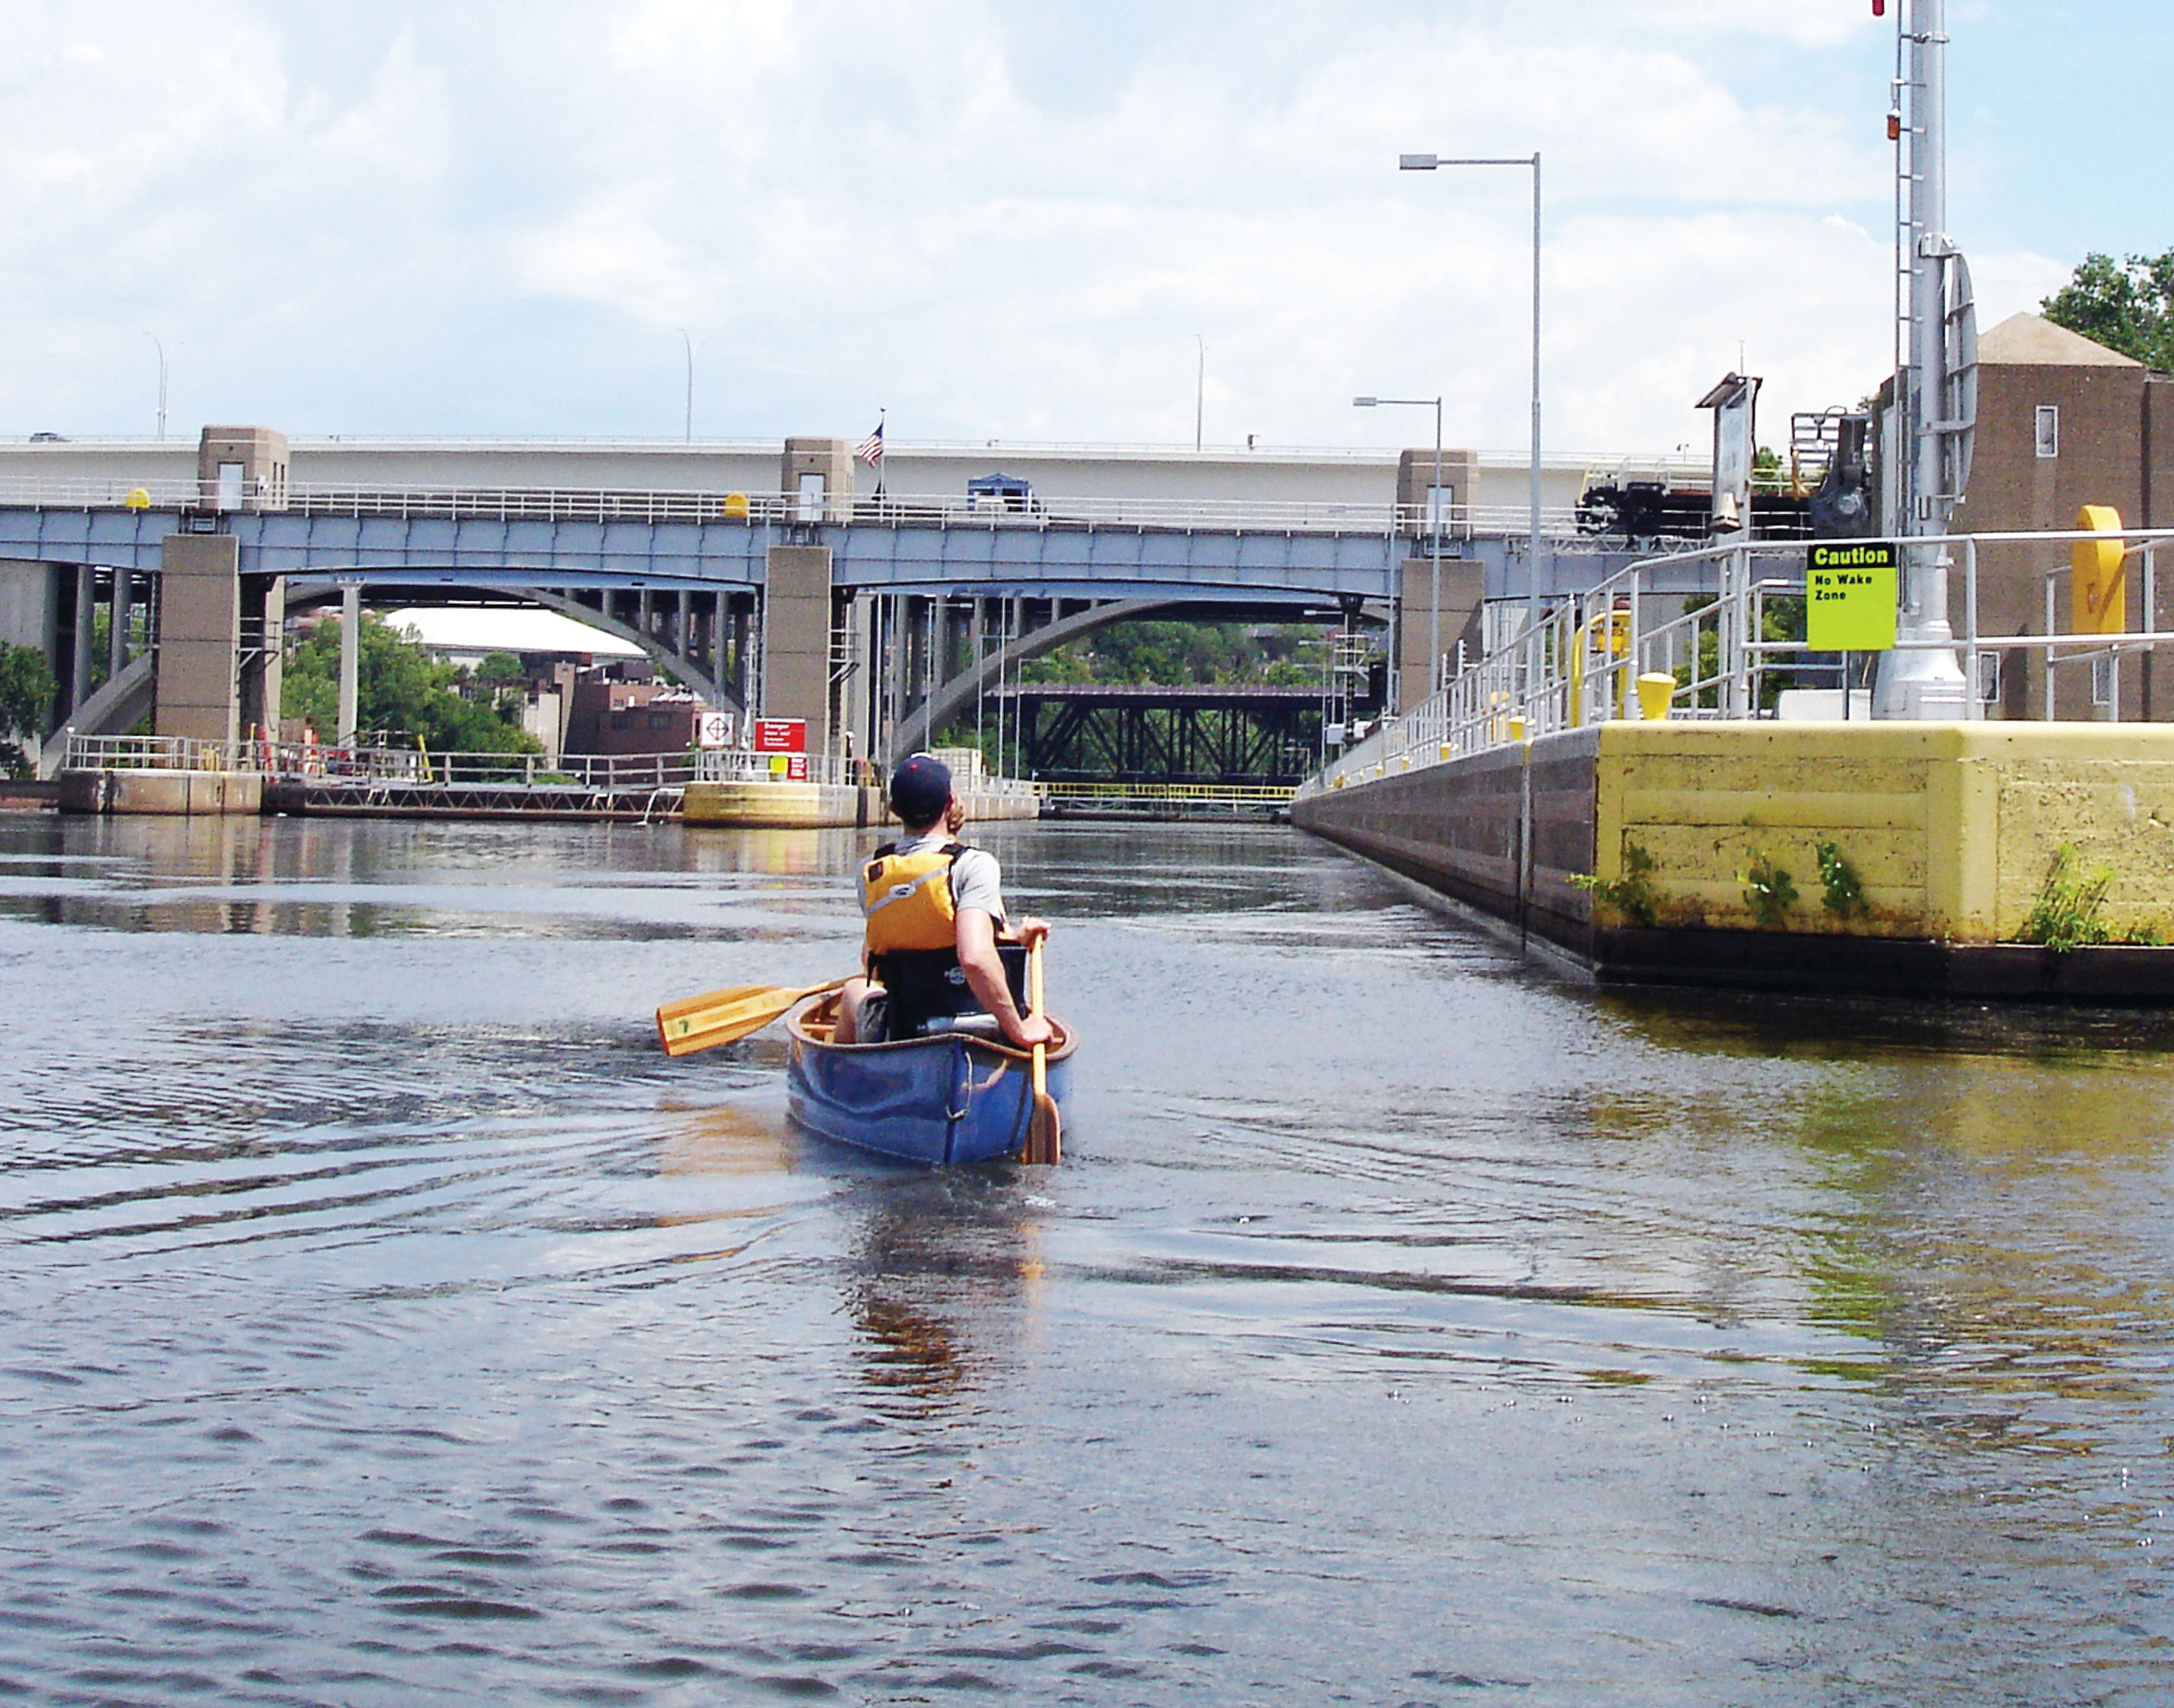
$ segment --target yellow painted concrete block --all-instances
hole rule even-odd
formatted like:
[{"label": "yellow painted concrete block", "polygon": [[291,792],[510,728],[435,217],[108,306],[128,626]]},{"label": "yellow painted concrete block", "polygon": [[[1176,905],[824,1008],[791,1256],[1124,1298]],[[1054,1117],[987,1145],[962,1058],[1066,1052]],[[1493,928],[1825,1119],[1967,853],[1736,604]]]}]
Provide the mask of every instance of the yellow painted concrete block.
[{"label": "yellow painted concrete block", "polygon": [[[1624,848],[1641,846],[1656,860],[1655,884],[1674,907],[1663,918],[1722,927],[1753,925],[1742,875],[1761,856],[1790,873],[1801,896],[1791,927],[1984,941],[2014,938],[2061,845],[2075,847],[2079,864],[2116,873],[2105,916],[2117,929],[2150,925],[2174,933],[2174,725],[1686,723],[1611,723],[1600,728],[1595,814],[1598,876],[1620,878]],[[1846,927],[1820,907],[1815,848],[1831,840],[1863,881],[1875,917]]]},{"label": "yellow painted concrete block", "polygon": [[688,824],[744,827],[808,828],[854,824],[858,809],[857,792],[851,786],[765,781],[749,782],[692,782],[686,786],[683,805],[683,819]]}]

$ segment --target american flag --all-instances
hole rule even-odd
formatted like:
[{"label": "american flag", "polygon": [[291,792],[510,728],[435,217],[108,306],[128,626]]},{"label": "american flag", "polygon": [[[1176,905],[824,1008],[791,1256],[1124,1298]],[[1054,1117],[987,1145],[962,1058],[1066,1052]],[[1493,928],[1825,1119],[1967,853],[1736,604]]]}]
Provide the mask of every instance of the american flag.
[{"label": "american flag", "polygon": [[879,423],[878,428],[859,446],[856,453],[859,459],[872,467],[880,466],[884,453],[884,426]]}]

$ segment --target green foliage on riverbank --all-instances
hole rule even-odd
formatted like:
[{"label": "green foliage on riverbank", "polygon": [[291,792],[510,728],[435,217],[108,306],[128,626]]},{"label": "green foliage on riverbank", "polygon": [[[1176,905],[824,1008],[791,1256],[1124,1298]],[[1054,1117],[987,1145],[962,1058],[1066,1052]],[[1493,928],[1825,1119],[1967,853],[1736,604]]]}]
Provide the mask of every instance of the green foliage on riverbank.
[{"label": "green foliage on riverbank", "polygon": [[1225,684],[1311,686],[1322,681],[1325,630],[1307,625],[1254,626],[1237,624],[1200,624],[1165,621],[1117,622],[1021,667],[1022,681],[1067,684]]},{"label": "green foliage on riverbank", "polygon": [[[530,753],[541,751],[540,743],[517,726],[518,702],[500,695],[479,702],[463,695],[466,673],[438,660],[403,633],[365,612],[359,638],[358,727],[446,751]],[[327,739],[337,726],[341,630],[338,618],[322,620],[285,660],[282,689],[282,716],[305,718]]]},{"label": "green foliage on riverbank", "polygon": [[28,776],[30,766],[19,738],[42,734],[51,715],[57,684],[44,653],[37,648],[0,642],[0,770],[11,778]]}]

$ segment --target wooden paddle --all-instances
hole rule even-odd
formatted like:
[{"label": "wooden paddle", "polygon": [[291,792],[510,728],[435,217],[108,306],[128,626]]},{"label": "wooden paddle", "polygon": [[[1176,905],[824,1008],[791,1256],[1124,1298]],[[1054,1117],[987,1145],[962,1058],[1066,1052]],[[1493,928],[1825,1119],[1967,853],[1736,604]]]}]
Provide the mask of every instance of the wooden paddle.
[{"label": "wooden paddle", "polygon": [[660,1042],[667,1055],[675,1057],[733,1041],[773,1023],[805,997],[840,988],[847,980],[842,977],[803,988],[752,986],[720,990],[664,1004],[656,1011]]},{"label": "wooden paddle", "polygon": [[[1032,1109],[1021,1159],[1025,1163],[1054,1165],[1061,1159],[1061,1121],[1059,1110],[1046,1089],[1046,1045],[1038,1043],[1032,1047]],[[1030,1012],[1039,1016],[1043,1011],[1043,991],[1041,938],[1036,938],[1030,946],[1028,956]]]}]

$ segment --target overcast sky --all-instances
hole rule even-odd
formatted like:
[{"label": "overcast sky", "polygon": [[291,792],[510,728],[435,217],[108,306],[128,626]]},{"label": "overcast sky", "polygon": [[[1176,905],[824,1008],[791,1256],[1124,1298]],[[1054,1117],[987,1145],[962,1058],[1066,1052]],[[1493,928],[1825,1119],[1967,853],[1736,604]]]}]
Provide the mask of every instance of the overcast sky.
[{"label": "overcast sky", "polygon": [[[1766,377],[1762,438],[1783,436],[1787,411],[1856,400],[1890,361],[1892,155],[1883,138],[1895,30],[1863,0],[2,0],[0,434],[148,435],[157,408],[157,336],[170,361],[170,432],[186,438],[206,420],[260,422],[293,432],[679,436],[691,341],[697,438],[866,434],[886,406],[894,445],[921,439],[1192,443],[1201,394],[1209,444],[1395,446],[1431,439],[1422,413],[1353,411],[1353,394],[1446,395],[1449,442],[1520,452],[1527,433],[1530,174],[1506,169],[1399,174],[1399,152],[1544,155],[1546,433],[1551,451],[1653,451],[1704,436],[1693,400],[1738,360]],[[2174,8],[2162,0],[1950,0],[1951,231],[1971,257],[1987,326],[2055,289],[2084,253],[2172,248],[2166,109],[2117,68],[2174,64]]]}]

